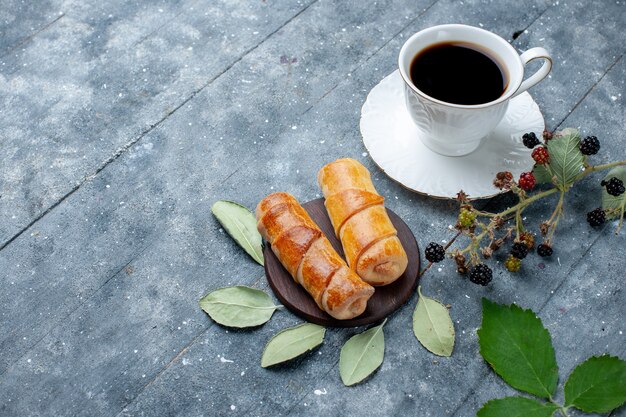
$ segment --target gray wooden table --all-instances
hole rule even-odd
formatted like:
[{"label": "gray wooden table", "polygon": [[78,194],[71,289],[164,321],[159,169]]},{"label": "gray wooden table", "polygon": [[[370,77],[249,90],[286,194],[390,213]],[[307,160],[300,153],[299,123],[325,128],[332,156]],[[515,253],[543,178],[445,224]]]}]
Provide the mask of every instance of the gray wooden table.
[{"label": "gray wooden table", "polygon": [[[314,177],[321,165],[338,157],[356,157],[372,170],[375,183],[392,209],[405,219],[421,244],[450,238],[447,226],[455,221],[456,204],[429,199],[404,190],[384,176],[365,153],[358,127],[361,106],[369,90],[394,69],[399,48],[411,33],[436,24],[458,22],[483,27],[509,39],[518,50],[544,45],[555,57],[552,75],[531,92],[543,110],[548,128],[577,127],[603,141],[597,163],[626,157],[626,2],[622,0],[591,1],[381,0],[374,2],[307,0],[38,1],[0,0],[0,416],[84,416],[253,415],[344,416],[374,415],[471,416],[485,400],[514,393],[479,357],[476,330],[480,326],[480,297],[534,308],[552,333],[562,381],[582,358],[606,352],[624,357],[626,233],[615,236],[613,223],[595,232],[583,220],[586,212],[598,205],[598,176],[588,178],[570,193],[553,260],[530,257],[521,274],[511,275],[498,265],[491,287],[479,287],[459,278],[450,262],[423,278],[423,292],[450,304],[458,338],[453,356],[445,360],[431,355],[416,342],[411,330],[412,299],[386,325],[386,357],[381,369],[363,384],[345,389],[337,372],[338,353],[343,342],[361,329],[330,329],[320,350],[275,369],[260,368],[261,349],[271,335],[302,320],[283,310],[258,330],[234,331],[216,325],[198,308],[197,300],[211,289],[239,283],[268,290],[262,269],[233,243],[209,213],[216,199],[232,199],[253,208],[264,195],[277,190],[289,191],[304,201],[320,196]],[[556,202],[549,200],[527,211],[528,220],[536,225]],[[512,202],[506,195],[488,203],[497,209]]]}]

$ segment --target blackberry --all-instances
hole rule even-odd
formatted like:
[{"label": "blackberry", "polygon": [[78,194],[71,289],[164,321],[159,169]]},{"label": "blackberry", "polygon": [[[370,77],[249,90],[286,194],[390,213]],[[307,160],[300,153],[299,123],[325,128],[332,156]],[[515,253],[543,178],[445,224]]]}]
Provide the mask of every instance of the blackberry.
[{"label": "blackberry", "polygon": [[598,139],[594,136],[588,136],[583,139],[580,143],[579,147],[581,152],[585,155],[593,155],[597,154],[600,148],[600,144]]},{"label": "blackberry", "polygon": [[532,172],[526,172],[521,174],[518,183],[520,187],[521,188],[526,191],[530,190],[535,186],[536,180]]},{"label": "blackberry", "polygon": [[439,244],[434,242],[430,242],[427,246],[425,250],[425,256],[428,261],[433,263],[437,263],[442,261],[445,257],[445,250],[443,246]]},{"label": "blackberry", "polygon": [[533,248],[534,246],[534,236],[532,233],[525,231],[527,232],[522,232],[520,235],[520,241],[524,243],[529,250]]},{"label": "blackberry", "polygon": [[508,171],[503,171],[505,172],[497,172],[496,177],[493,182],[494,186],[500,189],[508,189],[510,188],[510,184],[513,180],[513,176],[512,173]]},{"label": "blackberry", "polygon": [[487,265],[483,263],[479,263],[471,268],[469,277],[470,281],[474,283],[479,285],[486,286],[492,279],[493,274],[491,269]]},{"label": "blackberry", "polygon": [[543,243],[538,246],[537,251],[538,255],[542,257],[549,257],[553,254],[553,250],[552,248],[549,244]]},{"label": "blackberry", "polygon": [[553,138],[553,134],[549,131],[548,130],[544,130],[543,134],[543,138],[545,142],[547,142]]},{"label": "blackberry", "polygon": [[549,159],[549,154],[546,148],[542,146],[541,146],[534,149],[531,156],[535,161],[537,164],[544,165],[548,163],[549,163],[550,157]]},{"label": "blackberry", "polygon": [[540,142],[535,133],[534,132],[530,132],[523,135],[523,143],[526,147],[531,149],[533,148],[540,143]]},{"label": "blackberry", "polygon": [[616,177],[612,177],[607,181],[602,181],[600,186],[605,186],[607,193],[615,197],[619,196],[625,192],[625,187],[623,181]]},{"label": "blackberry", "polygon": [[597,208],[587,213],[587,220],[590,225],[596,227],[594,226],[599,226],[603,224],[605,222],[606,218],[604,210],[601,208]]},{"label": "blackberry", "polygon": [[514,243],[510,252],[511,256],[512,256],[518,259],[523,259],[527,256],[528,252],[528,248],[525,243],[521,242],[514,242]]},{"label": "blackberry", "polygon": [[504,264],[507,270],[511,272],[518,272],[521,267],[521,260],[518,258],[512,255],[510,255],[507,259]]}]

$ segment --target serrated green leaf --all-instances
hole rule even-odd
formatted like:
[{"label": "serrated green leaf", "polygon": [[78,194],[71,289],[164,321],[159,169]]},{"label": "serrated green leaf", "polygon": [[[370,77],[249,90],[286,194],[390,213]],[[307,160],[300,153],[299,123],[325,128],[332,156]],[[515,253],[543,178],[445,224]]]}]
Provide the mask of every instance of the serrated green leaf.
[{"label": "serrated green leaf", "polygon": [[515,388],[543,398],[549,398],[555,393],[558,377],[558,369],[549,332],[543,326],[541,321],[532,310],[524,310],[514,304],[509,306],[497,304],[483,298],[483,310],[482,327],[478,330],[480,353],[483,357],[492,367],[496,373],[510,385]]},{"label": "serrated green leaf", "polygon": [[421,344],[431,352],[437,355],[449,357],[452,353],[455,340],[455,334],[454,327],[447,308],[436,300],[423,296],[420,287],[418,289],[419,299],[413,315],[413,330],[416,337]]},{"label": "serrated green leaf", "polygon": [[535,165],[532,172],[535,178],[537,184],[543,184],[552,183],[552,176],[549,172],[544,165],[536,164]]},{"label": "serrated green leaf", "polygon": [[261,366],[266,367],[290,360],[314,348],[322,343],[324,338],[326,329],[316,324],[306,323],[290,328],[286,329],[273,336],[266,345],[262,355]]},{"label": "serrated green leaf", "polygon": [[557,180],[557,185],[566,190],[572,185],[576,177],[582,172],[584,161],[584,157],[579,148],[580,135],[577,129],[565,129],[560,132],[560,136],[555,136],[547,142],[547,147],[550,157],[549,165]]},{"label": "serrated green leaf", "polygon": [[622,405],[626,400],[626,361],[616,357],[606,355],[599,357],[591,357],[576,367],[570,375],[564,387],[565,395],[565,406],[573,405],[581,410],[590,413],[606,413]]},{"label": "serrated green leaf", "polygon": [[278,307],[274,305],[269,295],[262,291],[244,286],[234,286],[217,289],[211,292],[202,298],[199,302],[201,307],[214,321],[225,326],[240,328],[257,326],[267,322]]},{"label": "serrated green leaf", "polygon": [[264,265],[264,261],[262,249],[262,238],[257,229],[257,224],[256,219],[253,213],[245,207],[235,202],[221,200],[214,203],[211,210],[214,215],[230,236],[259,264]]},{"label": "serrated green leaf", "polygon": [[[606,188],[602,187],[602,207],[606,212],[608,209],[607,216],[608,219],[619,217],[624,210],[626,203],[626,192],[619,196],[613,196],[607,193]],[[608,181],[610,178],[615,177],[621,180],[626,184],[626,167],[614,167],[604,178],[604,181]]]},{"label": "serrated green leaf", "polygon": [[556,405],[548,403],[541,403],[532,399],[521,397],[506,397],[499,399],[491,400],[484,404],[482,408],[477,413],[477,417],[551,417],[558,408]]},{"label": "serrated green leaf", "polygon": [[382,364],[384,356],[384,336],[383,327],[386,322],[386,319],[382,324],[350,338],[341,349],[339,365],[340,375],[343,382],[346,386],[353,385],[363,380],[372,373]]}]

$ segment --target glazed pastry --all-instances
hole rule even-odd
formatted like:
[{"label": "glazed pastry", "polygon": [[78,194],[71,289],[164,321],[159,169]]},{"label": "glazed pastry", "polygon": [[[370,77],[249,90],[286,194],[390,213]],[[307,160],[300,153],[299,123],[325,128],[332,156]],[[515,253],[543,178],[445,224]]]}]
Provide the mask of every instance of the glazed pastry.
[{"label": "glazed pastry", "polygon": [[260,202],[256,209],[257,226],[260,233],[270,244],[272,250],[289,273],[313,298],[319,307],[333,317],[341,320],[353,318],[363,313],[369,299],[374,294],[374,288],[360,279],[358,275],[351,270],[337,253],[322,232],[295,198],[289,194],[280,192],[269,195]]},{"label": "glazed pastry", "polygon": [[325,205],[337,236],[341,240],[348,264],[364,281],[376,286],[389,284],[401,276],[407,267],[408,261],[406,253],[397,235],[397,231],[391,222],[384,206],[384,198],[377,193],[371,180],[369,172],[364,166],[354,159],[346,158],[337,160],[322,167],[318,174],[318,181],[325,197]]}]

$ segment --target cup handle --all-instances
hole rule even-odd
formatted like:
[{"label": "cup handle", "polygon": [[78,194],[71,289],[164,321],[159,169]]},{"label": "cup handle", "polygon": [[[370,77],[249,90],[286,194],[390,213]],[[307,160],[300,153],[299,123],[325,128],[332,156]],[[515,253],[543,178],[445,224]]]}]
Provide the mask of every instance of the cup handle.
[{"label": "cup handle", "polygon": [[521,61],[524,66],[529,62],[538,59],[543,59],[544,63],[538,71],[522,82],[519,88],[513,96],[514,97],[520,94],[536,84],[546,77],[550,71],[552,66],[552,59],[548,51],[541,47],[535,47],[524,52],[520,57]]}]

